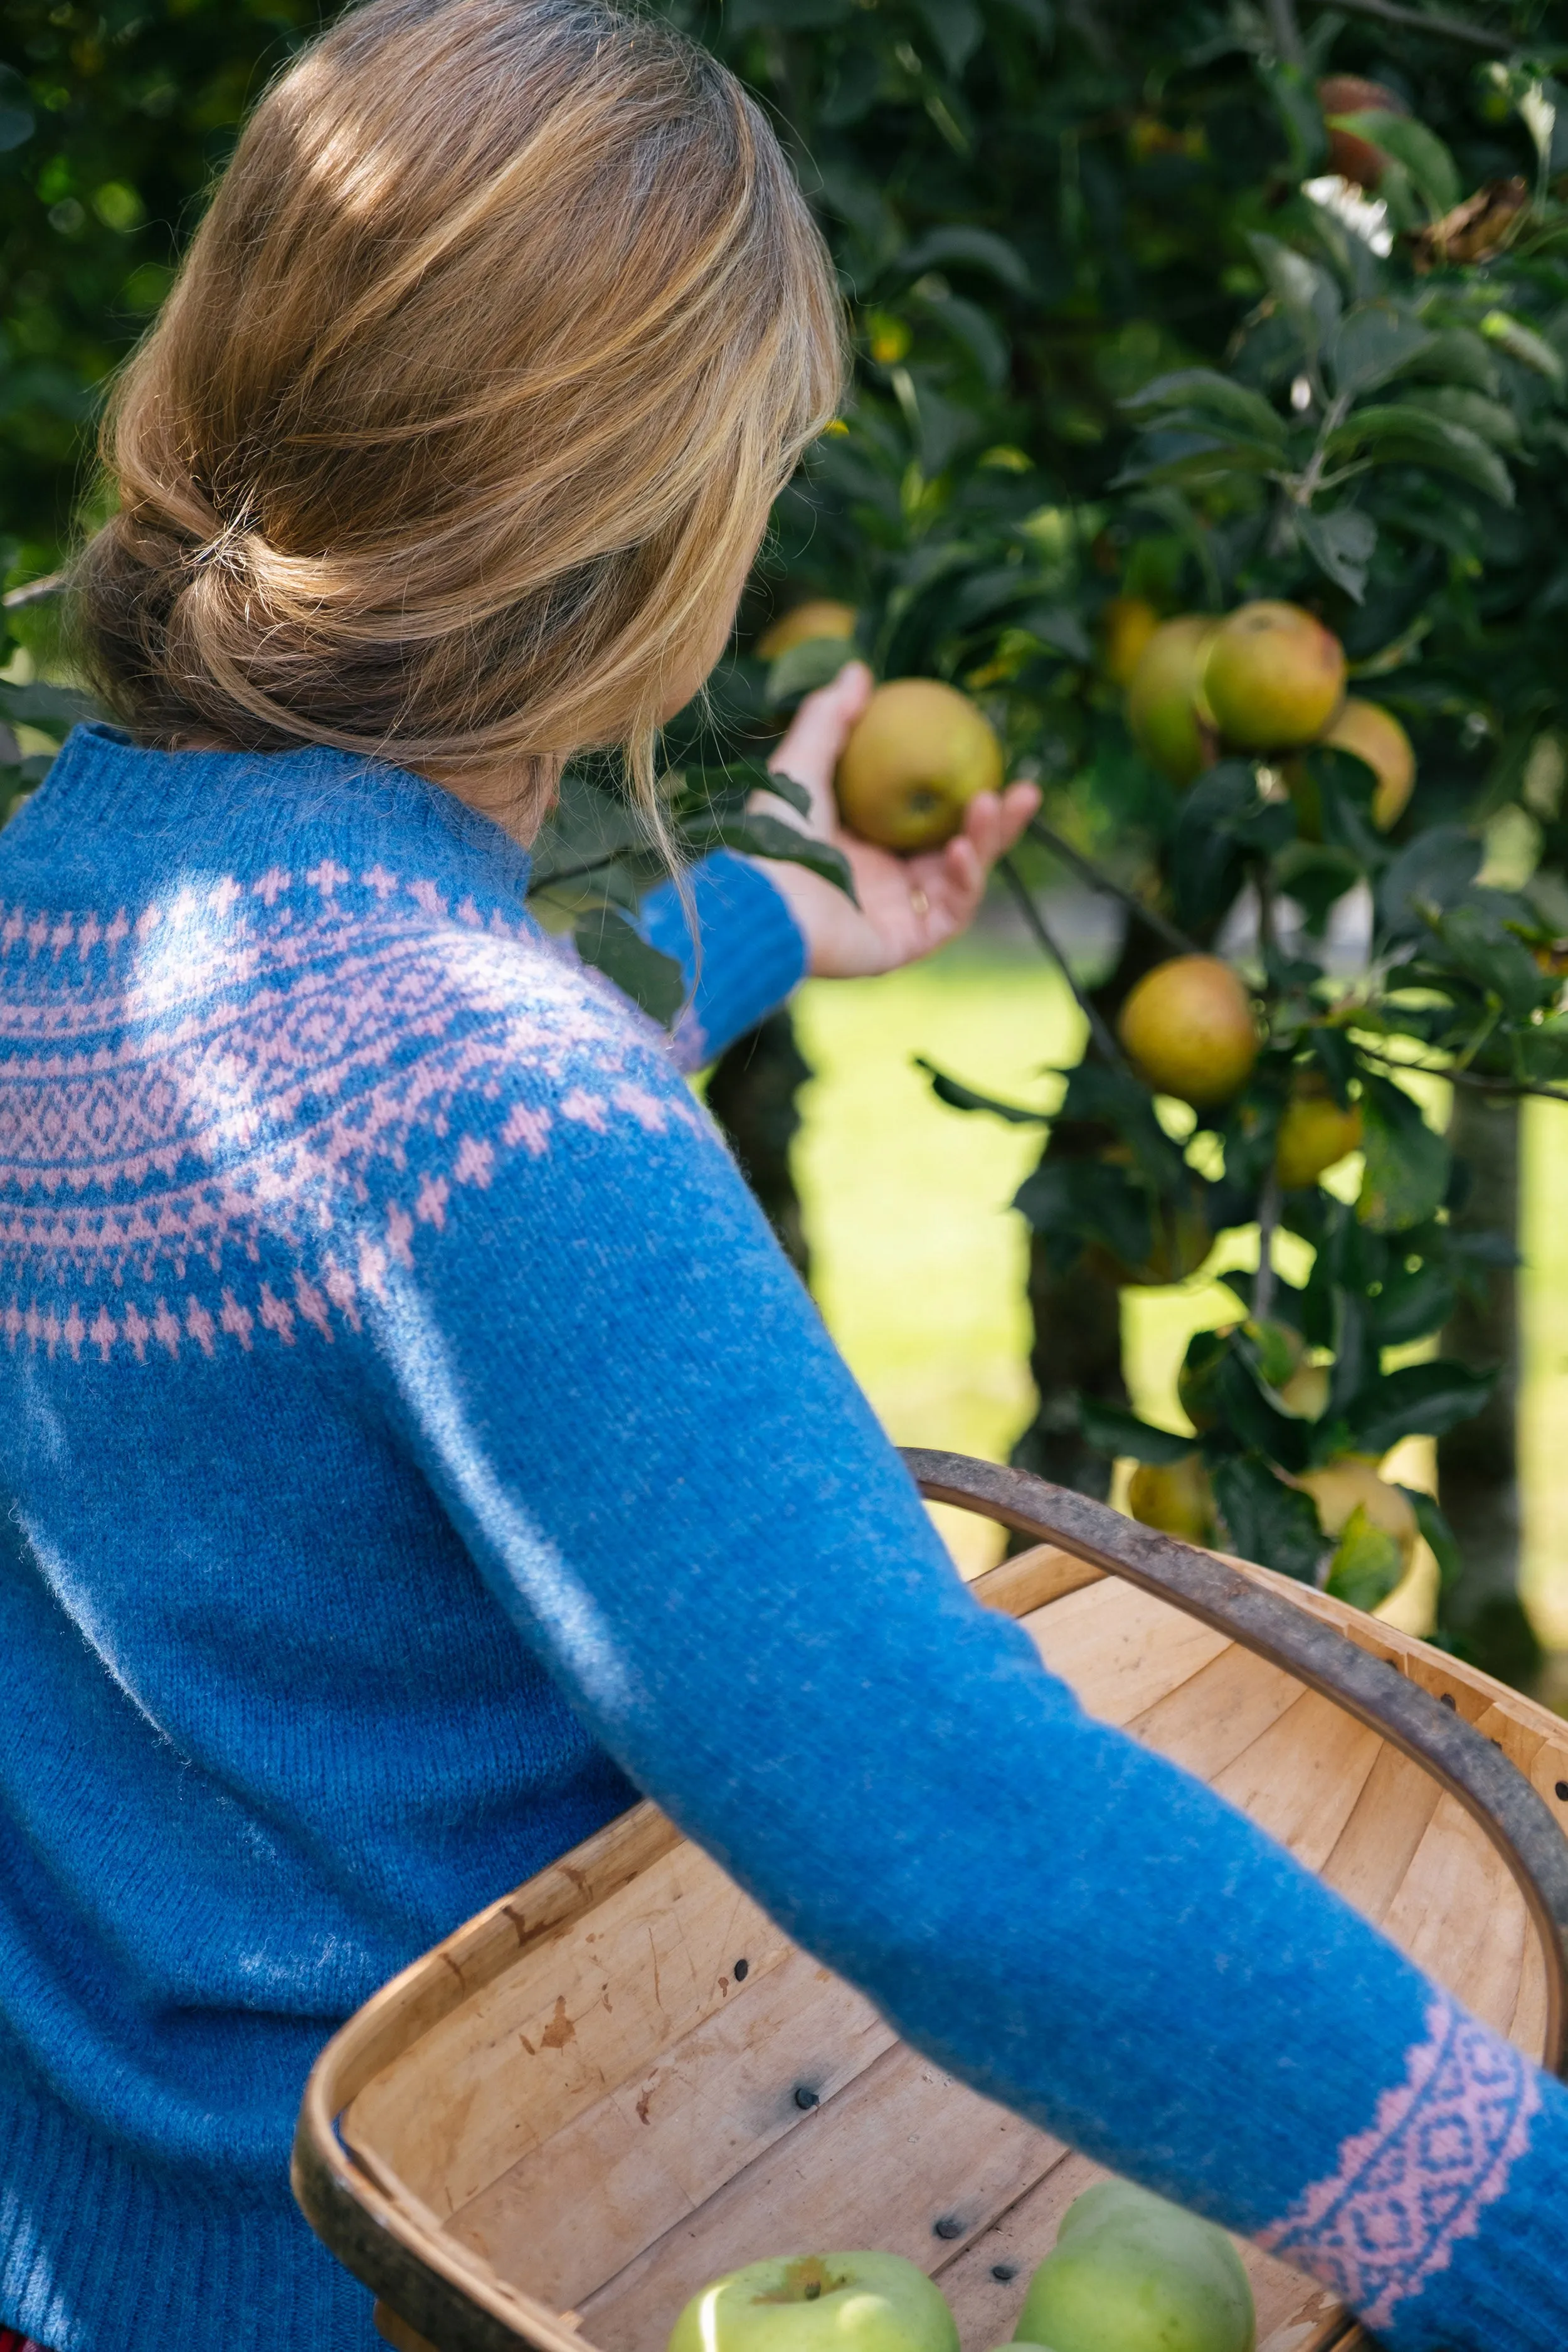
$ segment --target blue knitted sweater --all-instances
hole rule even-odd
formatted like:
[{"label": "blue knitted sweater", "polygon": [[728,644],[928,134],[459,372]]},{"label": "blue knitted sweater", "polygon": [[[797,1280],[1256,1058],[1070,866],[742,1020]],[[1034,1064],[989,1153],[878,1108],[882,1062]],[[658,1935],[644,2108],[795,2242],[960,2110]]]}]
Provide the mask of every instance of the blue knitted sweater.
[{"label": "blue knitted sweater", "polygon": [[[315,2244],[288,2200],[286,2156],[304,2074],[331,2027],[411,1957],[647,1790],[773,1913],[946,2067],[1111,2164],[1268,2242],[1358,2305],[1396,2352],[1561,2352],[1568,2337],[1568,2101],[1206,1790],[1081,1713],[1017,1628],[976,1606],[657,1032],[540,938],[524,911],[525,855],[437,786],[332,753],[160,755],[82,730],[0,842],[0,2318],[65,2352],[366,2352],[369,2299]],[[756,869],[719,858],[694,877],[705,955],[691,1048],[716,1047],[789,990],[802,950],[782,900]],[[666,899],[655,935],[686,950],[680,910]]]}]

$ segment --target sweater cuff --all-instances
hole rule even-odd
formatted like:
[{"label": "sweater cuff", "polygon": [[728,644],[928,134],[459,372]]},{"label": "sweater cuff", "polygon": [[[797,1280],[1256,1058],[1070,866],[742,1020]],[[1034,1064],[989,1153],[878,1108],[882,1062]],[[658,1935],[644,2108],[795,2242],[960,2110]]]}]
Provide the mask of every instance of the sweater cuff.
[{"label": "sweater cuff", "polygon": [[676,886],[664,884],[642,903],[642,929],[650,944],[679,960],[687,978],[688,1002],[674,1032],[674,1052],[679,1066],[690,1072],[710,1061],[784,1001],[806,973],[806,944],[782,895],[760,866],[731,852],[719,851],[699,863],[685,878],[695,913],[699,954]]},{"label": "sweater cuff", "polygon": [[1528,2146],[1512,2167],[1503,2193],[1453,2240],[1447,2266],[1434,2276],[1426,2292],[1398,2310],[1381,2340],[1396,2352],[1562,2352],[1568,2340],[1568,2271],[1564,2260],[1564,2232],[1568,2219],[1568,2092],[1550,2078],[1539,2077],[1541,2105],[1530,2123]]}]

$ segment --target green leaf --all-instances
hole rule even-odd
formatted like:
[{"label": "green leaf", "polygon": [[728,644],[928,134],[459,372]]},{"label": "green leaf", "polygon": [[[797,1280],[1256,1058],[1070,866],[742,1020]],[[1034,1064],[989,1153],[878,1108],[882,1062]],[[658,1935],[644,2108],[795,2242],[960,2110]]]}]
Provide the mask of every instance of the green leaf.
[{"label": "green leaf", "polygon": [[853,641],[838,637],[814,637],[795,643],[777,656],[769,666],[764,688],[765,699],[775,708],[790,703],[830,683],[848,662],[860,657]]},{"label": "green leaf", "polygon": [[1481,337],[1468,329],[1448,328],[1435,331],[1411,372],[1421,378],[1465,386],[1495,397],[1500,386],[1500,370]]},{"label": "green leaf", "polygon": [[1454,1280],[1443,1267],[1428,1259],[1414,1268],[1401,1267],[1384,1278],[1381,1292],[1366,1303],[1371,1326],[1378,1348],[1404,1345],[1427,1337],[1444,1327],[1458,1302]]},{"label": "green leaf", "polygon": [[1015,1124],[1050,1126],[1050,1116],[984,1095],[947,1076],[923,1056],[915,1055],[912,1062],[930,1077],[934,1094],[947,1106],[962,1111],[989,1113]]},{"label": "green leaf", "polygon": [[683,827],[683,839],[699,854],[721,846],[746,855],[801,865],[831,882],[858,905],[852,873],[844,853],[835,845],[765,812],[749,811]]},{"label": "green leaf", "polygon": [[1079,616],[1066,606],[1034,606],[1018,614],[1014,625],[1039,639],[1044,646],[1067,656],[1069,660],[1087,666],[1094,660],[1094,648]]},{"label": "green leaf", "polygon": [[1142,424],[1152,423],[1158,411],[1178,407],[1198,411],[1231,424],[1262,443],[1282,449],[1289,427],[1264,396],[1218,372],[1198,368],[1177,370],[1152,380],[1118,404]]},{"label": "green leaf", "polygon": [[1402,404],[1415,405],[1450,423],[1464,426],[1495,447],[1513,452],[1520,448],[1521,437],[1518,420],[1508,405],[1479,392],[1458,385],[1411,386],[1403,394]]},{"label": "green leaf", "polygon": [[1401,1487],[1415,1510],[1420,1532],[1435,1556],[1438,1567],[1441,1588],[1447,1591],[1462,1573],[1462,1562],[1458,1543],[1448,1521],[1435,1498],[1421,1490]]},{"label": "green leaf", "polygon": [[1450,1153],[1445,1139],[1427,1126],[1417,1105],[1395,1085],[1368,1074],[1363,1083],[1363,1108],[1364,1168],[1356,1213],[1361,1223],[1375,1233],[1389,1234],[1409,1229],[1432,1216],[1444,1199],[1449,1177]]},{"label": "green leaf", "polygon": [[24,143],[32,135],[36,121],[26,79],[10,65],[0,65],[0,152],[8,152]]},{"label": "green leaf", "polygon": [[1286,1484],[1255,1454],[1226,1457],[1210,1468],[1215,1496],[1231,1535],[1231,1548],[1241,1556],[1308,1583],[1314,1583],[1325,1544],[1310,1496]]},{"label": "green leaf", "polygon": [[1500,1000],[1506,1013],[1513,1019],[1524,1019],[1555,991],[1556,982],[1542,971],[1525,945],[1481,905],[1464,903],[1443,913],[1436,924],[1437,934],[1456,966],[1479,988]]},{"label": "green leaf", "polygon": [[784,31],[810,31],[837,26],[850,12],[848,0],[731,0],[727,12],[728,28],[734,33],[772,27]]},{"label": "green leaf", "polygon": [[1217,764],[1191,787],[1183,799],[1169,852],[1171,879],[1184,921],[1192,925],[1208,920],[1221,912],[1233,893],[1238,862],[1248,853],[1271,857],[1293,838],[1295,823],[1290,804],[1262,800],[1253,762],[1230,759]]},{"label": "green leaf", "polygon": [[1292,181],[1305,180],[1323,168],[1328,144],[1326,129],[1311,76],[1300,66],[1275,61],[1265,57],[1255,60],[1255,68],[1263,78],[1281,119],[1290,148],[1289,172]]},{"label": "green leaf", "polygon": [[1568,1016],[1559,1014],[1549,1017],[1540,1024],[1527,1027],[1514,1042],[1520,1066],[1525,1077],[1534,1083],[1552,1083],[1568,1079]]},{"label": "green leaf", "polygon": [[102,717],[99,706],[89,696],[73,688],[39,682],[18,686],[0,679],[0,713],[9,721],[50,729],[87,723]]},{"label": "green leaf", "polygon": [[1456,1360],[1436,1359],[1384,1374],[1352,1401],[1347,1410],[1357,1451],[1381,1455],[1409,1434],[1440,1437],[1480,1411],[1490,1396],[1497,1376],[1495,1372],[1477,1373]]},{"label": "green leaf", "polygon": [[1480,321],[1481,334],[1516,361],[1549,380],[1561,392],[1568,379],[1568,368],[1554,346],[1514,317],[1500,310],[1492,310]]},{"label": "green leaf", "polygon": [[977,226],[955,225],[935,228],[902,250],[898,257],[898,269],[910,278],[937,265],[967,264],[984,270],[1016,292],[1027,293],[1032,283],[1028,267],[1018,248],[995,232]]},{"label": "green leaf", "polygon": [[1507,468],[1494,450],[1468,426],[1434,415],[1405,400],[1396,404],[1376,404],[1356,411],[1329,439],[1329,454],[1338,459],[1368,449],[1386,462],[1420,464],[1457,476],[1505,507],[1514,504],[1513,484]]},{"label": "green leaf", "polygon": [[1088,1444],[1110,1456],[1125,1456],[1156,1466],[1171,1465],[1184,1459],[1195,1450],[1194,1437],[1164,1431],[1144,1423],[1128,1408],[1079,1392],[1078,1402],[1079,1426]]},{"label": "green leaf", "polygon": [[1342,307],[1340,292],[1327,271],[1274,237],[1253,232],[1247,239],[1269,288],[1308,353],[1315,354],[1337,324]]},{"label": "green leaf", "polygon": [[973,0],[915,0],[919,12],[931,30],[948,72],[957,77],[983,37],[984,23]]},{"label": "green leaf", "polygon": [[1011,362],[1011,344],[987,310],[952,293],[926,297],[917,286],[912,296],[934,322],[952,336],[973,358],[984,381],[993,391],[1000,390],[1006,381]]},{"label": "green leaf", "polygon": [[1472,884],[1483,860],[1483,845],[1468,829],[1456,825],[1440,825],[1430,828],[1396,856],[1384,874],[1377,893],[1380,921],[1386,937],[1393,939],[1421,935],[1427,927],[1428,912],[1458,902]]},{"label": "green leaf", "polygon": [[621,913],[606,905],[595,909],[575,926],[574,938],[583,961],[597,969],[654,1020],[667,1027],[672,1024],[686,1001],[686,980],[679,962],[653,948]]},{"label": "green leaf", "polygon": [[561,876],[607,864],[623,856],[647,852],[647,827],[623,799],[592,781],[579,769],[568,768],[563,779],[559,798],[534,846],[530,881],[531,891],[545,890]]},{"label": "green leaf", "polygon": [[1401,1546],[1394,1535],[1372,1522],[1363,1506],[1357,1505],[1345,1527],[1331,1561],[1324,1589],[1334,1598],[1368,1612],[1375,1609],[1403,1580],[1405,1564]]},{"label": "green leaf", "polygon": [[763,791],[779,798],[803,816],[810,817],[813,807],[812,797],[807,788],[783,772],[772,769],[758,769],[752,789]]},{"label": "green leaf", "polygon": [[1065,1266],[1073,1263],[1086,1243],[1097,1242],[1125,1266],[1137,1267],[1149,1261],[1154,1243],[1151,1190],[1129,1169],[1095,1159],[1047,1158],[1032,1171],[1016,1194],[1013,1204],[1048,1245],[1054,1245],[1056,1262]]},{"label": "green leaf", "polygon": [[1346,129],[1365,139],[1401,163],[1433,216],[1442,216],[1460,202],[1461,186],[1458,166],[1448,147],[1423,123],[1411,117],[1375,110],[1331,118],[1334,126]]},{"label": "green leaf", "polygon": [[1324,362],[1339,393],[1358,394],[1373,390],[1415,365],[1427,354],[1436,339],[1432,331],[1390,303],[1357,305],[1343,316],[1330,340]]},{"label": "green leaf", "polygon": [[1345,507],[1323,514],[1303,507],[1293,517],[1301,542],[1326,576],[1359,604],[1363,599],[1367,572],[1377,547],[1377,529],[1372,519],[1356,508]]}]

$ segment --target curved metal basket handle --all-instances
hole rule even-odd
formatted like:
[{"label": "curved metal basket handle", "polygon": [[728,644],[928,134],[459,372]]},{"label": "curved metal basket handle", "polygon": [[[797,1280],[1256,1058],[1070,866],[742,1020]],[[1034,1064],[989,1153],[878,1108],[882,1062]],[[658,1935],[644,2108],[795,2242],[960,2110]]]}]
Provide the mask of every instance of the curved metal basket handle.
[{"label": "curved metal basket handle", "polygon": [[1332,1627],[1218,1558],[1131,1519],[1108,1506],[1023,1472],[944,1453],[906,1448],[902,1456],[925,1498],[958,1506],[1036,1538],[1173,1603],[1340,1705],[1430,1773],[1472,1816],[1499,1853],[1525,1897],[1543,1944],[1547,1979],[1546,2064],[1568,2080],[1568,1841],[1531,1785],[1494,1743],[1412,1681]]}]

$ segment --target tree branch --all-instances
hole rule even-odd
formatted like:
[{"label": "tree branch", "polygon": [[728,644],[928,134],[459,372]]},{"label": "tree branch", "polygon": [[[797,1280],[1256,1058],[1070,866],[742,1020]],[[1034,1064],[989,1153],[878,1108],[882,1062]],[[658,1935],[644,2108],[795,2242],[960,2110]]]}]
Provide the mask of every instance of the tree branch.
[{"label": "tree branch", "polygon": [[68,574],[62,570],[21,585],[5,593],[2,600],[5,610],[13,610],[47,601],[62,593]]},{"label": "tree branch", "polygon": [[1318,0],[1318,5],[1331,5],[1337,12],[1364,16],[1445,38],[1464,42],[1499,55],[1511,54],[1517,45],[1514,41],[1458,19],[1398,5],[1398,0]]},{"label": "tree branch", "polygon": [[1027,829],[1031,835],[1073,869],[1096,890],[1117,899],[1135,917],[1179,953],[1205,953],[1195,942],[1155,909],[1121,884],[1039,818],[1030,819]]},{"label": "tree branch", "polygon": [[1267,1320],[1271,1314],[1276,1278],[1272,1259],[1273,1238],[1279,1224],[1281,1202],[1279,1182],[1276,1171],[1271,1168],[1262,1191],[1258,1219],[1259,1244],[1258,1265],[1254,1285],[1253,1313],[1258,1321]]},{"label": "tree branch", "polygon": [[1407,1060],[1384,1053],[1357,1038],[1356,1050],[1368,1059],[1377,1062],[1394,1076],[1427,1075],[1471,1090],[1512,1098],[1528,1097],[1568,1102],[1568,1088],[1477,1073],[1453,1064],[1436,1065]]},{"label": "tree branch", "polygon": [[1010,858],[1003,857],[997,865],[1039,946],[1058,966],[1089,1028],[1100,1053],[1113,1068],[1127,1068],[1126,1062],[1115,1037],[1086,992],[1080,988],[1063,952],[1041,916],[1030,892]]}]

